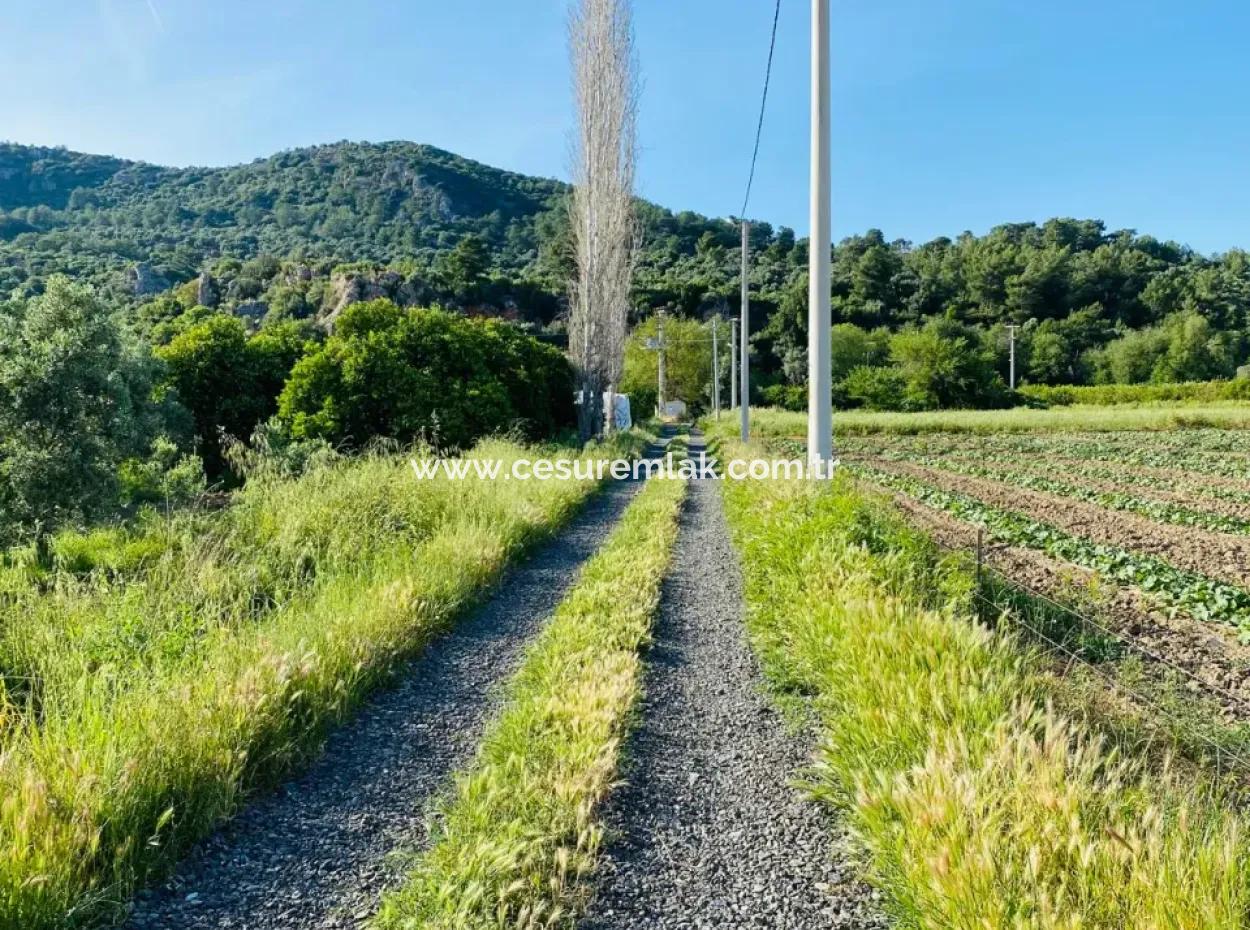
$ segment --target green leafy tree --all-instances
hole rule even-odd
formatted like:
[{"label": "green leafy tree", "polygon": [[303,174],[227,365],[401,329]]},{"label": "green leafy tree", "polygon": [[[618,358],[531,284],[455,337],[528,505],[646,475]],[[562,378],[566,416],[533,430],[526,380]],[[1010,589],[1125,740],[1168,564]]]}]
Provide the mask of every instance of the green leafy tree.
[{"label": "green leafy tree", "polygon": [[[664,321],[664,340],[666,347],[666,400],[682,400],[693,410],[707,409],[711,395],[712,367],[711,331],[708,323],[677,317],[667,317]],[[627,339],[621,392],[650,397],[655,395],[658,382],[658,352],[650,346],[659,336],[658,320],[654,317],[638,325]],[[726,387],[727,379],[729,328],[722,321],[720,330],[723,368]]]},{"label": "green leafy tree", "polygon": [[247,440],[257,426],[277,411],[277,399],[296,360],[306,351],[306,338],[299,324],[289,323],[267,329],[250,339],[242,320],[218,312],[185,330],[156,352],[166,365],[166,381],[193,416],[200,452],[209,477],[220,478],[229,475],[223,451],[223,437]]},{"label": "green leafy tree", "polygon": [[995,370],[993,354],[984,347],[979,330],[949,319],[933,318],[922,327],[907,328],[894,335],[890,342],[890,356],[903,379],[905,408],[917,410],[990,406],[1003,401],[1005,392],[1002,380]]},{"label": "green leafy tree", "polygon": [[523,342],[533,338],[503,330],[504,324],[466,318],[438,310],[402,309],[386,299],[356,304],[344,311],[333,334],[324,345],[297,363],[280,399],[280,417],[296,439],[319,439],[358,448],[377,436],[408,442],[421,438],[443,448],[465,448],[482,436],[527,424],[543,429],[566,425],[570,415],[567,362],[562,366],[546,348]]},{"label": "green leafy tree", "polygon": [[127,457],[142,451],[161,413],[150,403],[152,368],[144,350],[128,342],[118,324],[89,289],[54,276],[42,296],[0,310],[0,539],[104,516],[117,505],[117,467]]}]

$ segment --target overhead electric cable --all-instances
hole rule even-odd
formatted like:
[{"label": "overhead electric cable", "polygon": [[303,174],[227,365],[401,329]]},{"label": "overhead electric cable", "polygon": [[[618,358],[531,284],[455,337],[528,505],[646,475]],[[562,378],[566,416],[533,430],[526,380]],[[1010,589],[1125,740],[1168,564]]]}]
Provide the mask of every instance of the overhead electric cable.
[{"label": "overhead electric cable", "polygon": [[776,0],[766,71],[756,135],[749,176],[742,209],[740,216],[745,219],[753,184],[761,142],[775,52],[781,4],[781,0]]}]

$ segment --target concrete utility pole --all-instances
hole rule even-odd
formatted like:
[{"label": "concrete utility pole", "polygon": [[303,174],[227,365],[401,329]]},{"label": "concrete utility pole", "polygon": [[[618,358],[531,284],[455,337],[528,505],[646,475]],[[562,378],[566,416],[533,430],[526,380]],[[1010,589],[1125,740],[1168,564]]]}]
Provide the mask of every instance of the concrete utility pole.
[{"label": "concrete utility pole", "polygon": [[740,436],[742,442],[749,442],[749,256],[749,223],[745,218],[742,222],[741,264],[741,299],[739,357],[739,390]]},{"label": "concrete utility pole", "polygon": [[718,342],[718,319],[714,317],[712,321],[712,366],[713,402],[716,421],[720,419],[721,408],[720,399],[720,368]]},{"label": "concrete utility pole", "polygon": [[666,392],[666,346],[664,334],[664,325],[665,315],[663,311],[659,311],[657,315],[658,319],[657,327],[658,339],[657,345],[658,359],[658,376],[657,393],[658,415],[664,417],[666,410],[665,396]]},{"label": "concrete utility pole", "polygon": [[1016,331],[1019,327],[1014,324],[1009,324],[1007,327],[1009,335],[1009,355],[1010,361],[1009,366],[1009,382],[1011,390],[1015,391],[1016,383]]},{"label": "concrete utility pole", "polygon": [[731,390],[730,409],[732,410],[738,406],[738,385],[737,380],[738,376],[737,333],[738,321],[732,319],[731,324],[731,373],[730,384]]},{"label": "concrete utility pole", "polygon": [[809,265],[809,401],[808,450],[809,464],[829,464],[833,458],[832,425],[831,322],[831,165],[830,142],[831,109],[830,62],[830,23],[829,0],[812,0],[811,125],[811,199]]}]

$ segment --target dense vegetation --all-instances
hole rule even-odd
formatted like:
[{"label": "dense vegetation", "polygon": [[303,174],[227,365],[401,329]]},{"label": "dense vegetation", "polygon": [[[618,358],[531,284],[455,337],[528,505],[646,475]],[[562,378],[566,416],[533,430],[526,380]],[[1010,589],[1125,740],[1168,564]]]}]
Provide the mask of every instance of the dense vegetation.
[{"label": "dense vegetation", "polygon": [[[158,323],[202,302],[244,315],[250,321],[332,317],[349,299],[388,296],[402,305],[440,305],[517,317],[558,328],[569,267],[565,184],[503,172],[424,145],[340,143],[279,154],[244,166],[219,169],[168,169],[51,149],[0,145],[0,294],[38,292],[53,271],[85,276],[119,300],[148,297],[212,271],[207,289],[191,283],[143,311]],[[1031,384],[1130,383],[1230,378],[1245,360],[1250,290],[1250,259],[1239,249],[1210,259],[1177,244],[1123,230],[1109,231],[1095,219],[1001,225],[980,237],[969,233],[917,245],[872,231],[843,240],[834,250],[833,305],[844,343],[835,374],[842,403],[909,407],[1001,403],[1007,351],[1005,323],[1019,324],[1019,374]],[[662,308],[677,317],[705,319],[737,304],[738,233],[732,222],[640,204],[645,246],[634,294],[640,318]],[[786,385],[800,385],[805,373],[806,243],[790,230],[759,222],[752,227],[756,385],[784,403]],[[943,368],[957,356],[960,369],[924,384],[923,371]],[[881,368],[911,369],[900,377]]]},{"label": "dense vegetation", "polygon": [[379,439],[408,444],[419,439],[439,450],[463,449],[487,434],[515,433],[531,439],[553,437],[573,422],[571,374],[562,353],[505,322],[397,306],[385,299],[351,305],[329,339],[296,321],[279,322],[250,333],[238,316],[205,309],[178,317],[164,344],[152,345],[85,287],[54,276],[41,296],[0,305],[0,545],[114,517],[148,504],[175,505],[196,497],[209,483],[238,484],[248,440],[295,471],[321,448],[362,448]]}]

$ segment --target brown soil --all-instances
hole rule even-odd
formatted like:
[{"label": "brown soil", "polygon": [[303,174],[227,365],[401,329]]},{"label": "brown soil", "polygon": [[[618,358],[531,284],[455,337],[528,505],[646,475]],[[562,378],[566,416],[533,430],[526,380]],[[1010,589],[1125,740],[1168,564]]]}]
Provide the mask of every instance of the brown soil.
[{"label": "brown soil", "polygon": [[911,476],[945,490],[967,495],[995,507],[1020,513],[1091,541],[1157,557],[1179,568],[1242,587],[1250,587],[1250,538],[1154,522],[1142,516],[1114,511],[1073,499],[1029,490],[987,480],[952,474],[908,463],[870,459],[870,464],[885,471]]},{"label": "brown soil", "polygon": [[[1117,587],[1106,589],[1106,598],[1099,601],[1096,610],[1096,621],[1138,648],[1148,666],[1161,675],[1169,662],[1206,684],[1206,693],[1222,707],[1227,719],[1250,719],[1250,648],[1239,643],[1233,631],[1180,616],[1172,617],[1151,607],[1139,590]],[[1063,602],[1075,588],[1087,587],[1094,573],[1024,548],[991,545],[985,552],[986,564],[1021,585]],[[968,550],[975,548],[977,527],[895,492],[890,496],[908,520],[946,547]]]}]

